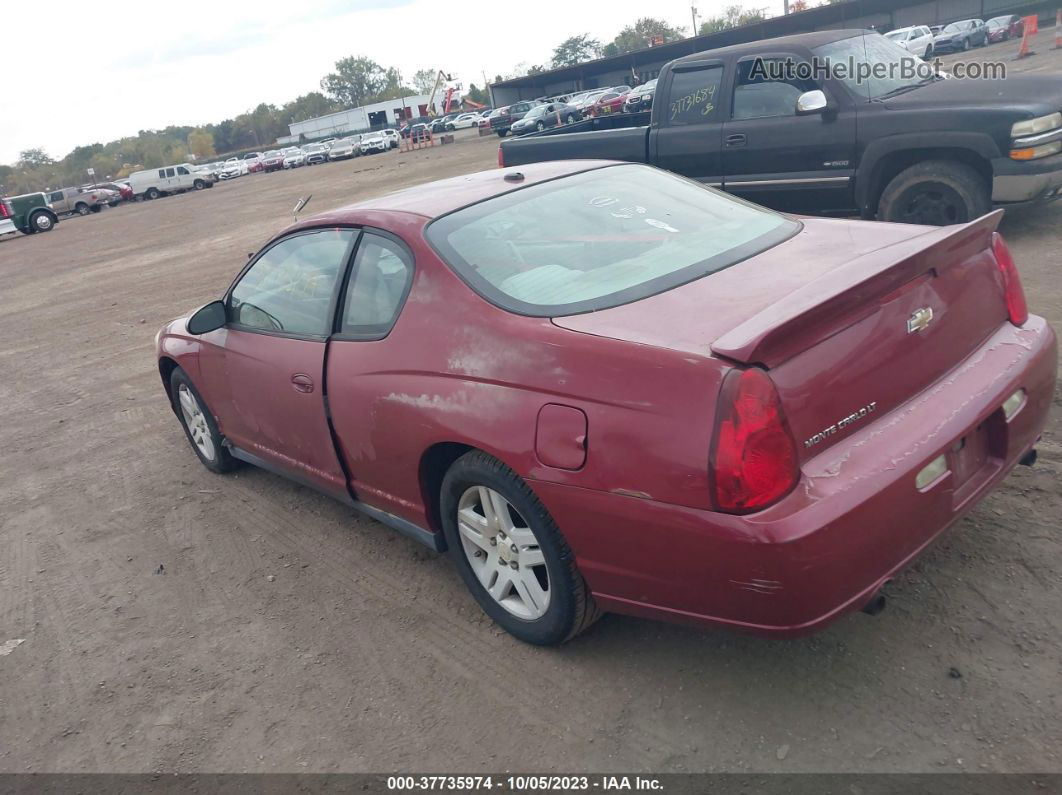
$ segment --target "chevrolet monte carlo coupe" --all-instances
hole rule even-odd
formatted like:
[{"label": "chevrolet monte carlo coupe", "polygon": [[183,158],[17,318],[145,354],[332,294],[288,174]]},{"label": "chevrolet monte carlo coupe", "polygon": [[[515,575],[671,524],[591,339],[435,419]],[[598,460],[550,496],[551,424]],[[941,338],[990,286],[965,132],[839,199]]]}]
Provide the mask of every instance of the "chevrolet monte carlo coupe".
[{"label": "chevrolet monte carlo coupe", "polygon": [[568,160],[475,174],[425,185],[302,220],[272,239],[248,262],[223,297],[164,327],[157,340],[159,370],[171,404],[202,464],[220,474],[246,461],[312,486],[449,556],[483,610],[516,637],[539,645],[563,642],[609,611],[778,635],[810,633],[849,611],[877,607],[883,585],[1020,463],[1031,463],[1053,396],[1056,368],[1056,337],[1044,319],[1028,314],[1015,263],[996,229],[1001,212],[947,228],[791,217],[769,211],[646,165]]}]

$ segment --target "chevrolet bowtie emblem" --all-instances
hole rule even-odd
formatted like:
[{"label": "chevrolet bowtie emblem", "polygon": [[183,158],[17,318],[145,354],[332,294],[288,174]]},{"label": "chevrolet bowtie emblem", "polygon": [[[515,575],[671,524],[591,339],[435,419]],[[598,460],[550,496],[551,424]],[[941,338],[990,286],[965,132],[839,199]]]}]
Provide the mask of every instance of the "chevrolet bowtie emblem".
[{"label": "chevrolet bowtie emblem", "polygon": [[907,334],[916,333],[925,330],[929,325],[933,318],[933,311],[931,307],[925,307],[917,310],[911,314],[907,321]]}]

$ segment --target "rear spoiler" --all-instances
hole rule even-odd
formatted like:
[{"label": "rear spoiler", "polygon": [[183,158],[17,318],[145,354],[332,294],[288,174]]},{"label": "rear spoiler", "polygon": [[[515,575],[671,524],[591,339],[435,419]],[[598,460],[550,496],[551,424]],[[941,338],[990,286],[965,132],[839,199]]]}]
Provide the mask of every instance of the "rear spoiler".
[{"label": "rear spoiler", "polygon": [[930,278],[942,269],[959,264],[977,253],[991,248],[993,235],[1003,215],[1003,210],[997,210],[966,224],[935,229],[867,253],[817,278],[768,307],[717,339],[710,347],[714,354],[742,363],[775,366],[819,343],[875,312],[882,302],[903,285],[920,277]]}]

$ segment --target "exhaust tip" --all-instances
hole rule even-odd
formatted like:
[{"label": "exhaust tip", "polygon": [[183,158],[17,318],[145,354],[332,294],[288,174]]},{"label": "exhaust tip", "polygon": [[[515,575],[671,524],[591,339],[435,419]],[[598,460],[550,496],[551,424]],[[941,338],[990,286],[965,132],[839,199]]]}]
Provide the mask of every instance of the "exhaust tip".
[{"label": "exhaust tip", "polygon": [[874,617],[884,611],[888,600],[883,592],[883,588],[878,590],[862,608],[861,612]]},{"label": "exhaust tip", "polygon": [[1032,466],[1036,463],[1038,456],[1037,450],[1034,448],[1028,452],[1019,460],[1019,464],[1025,466]]}]

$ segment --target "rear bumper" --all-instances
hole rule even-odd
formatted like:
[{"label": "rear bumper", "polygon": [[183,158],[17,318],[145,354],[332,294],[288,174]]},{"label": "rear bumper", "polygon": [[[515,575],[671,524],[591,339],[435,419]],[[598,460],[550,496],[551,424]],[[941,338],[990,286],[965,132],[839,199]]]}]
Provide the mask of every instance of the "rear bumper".
[{"label": "rear bumper", "polygon": [[[767,635],[794,636],[816,631],[849,611],[859,609],[883,585],[996,486],[1036,442],[1044,427],[1054,391],[1057,359],[1055,334],[1044,319],[1032,316],[1024,328],[1002,327],[970,356],[921,394],[804,463],[798,488],[779,503],[757,514],[739,517],[633,497],[537,481],[531,484],[574,549],[580,569],[602,609],[660,619],[726,627]],[[936,457],[946,453],[950,466],[957,441],[984,438],[988,452],[983,464],[959,484],[953,469],[923,490],[915,489],[915,474]],[[1007,422],[1003,417],[1001,404],[1020,387],[1027,391],[1026,403]]]}]

